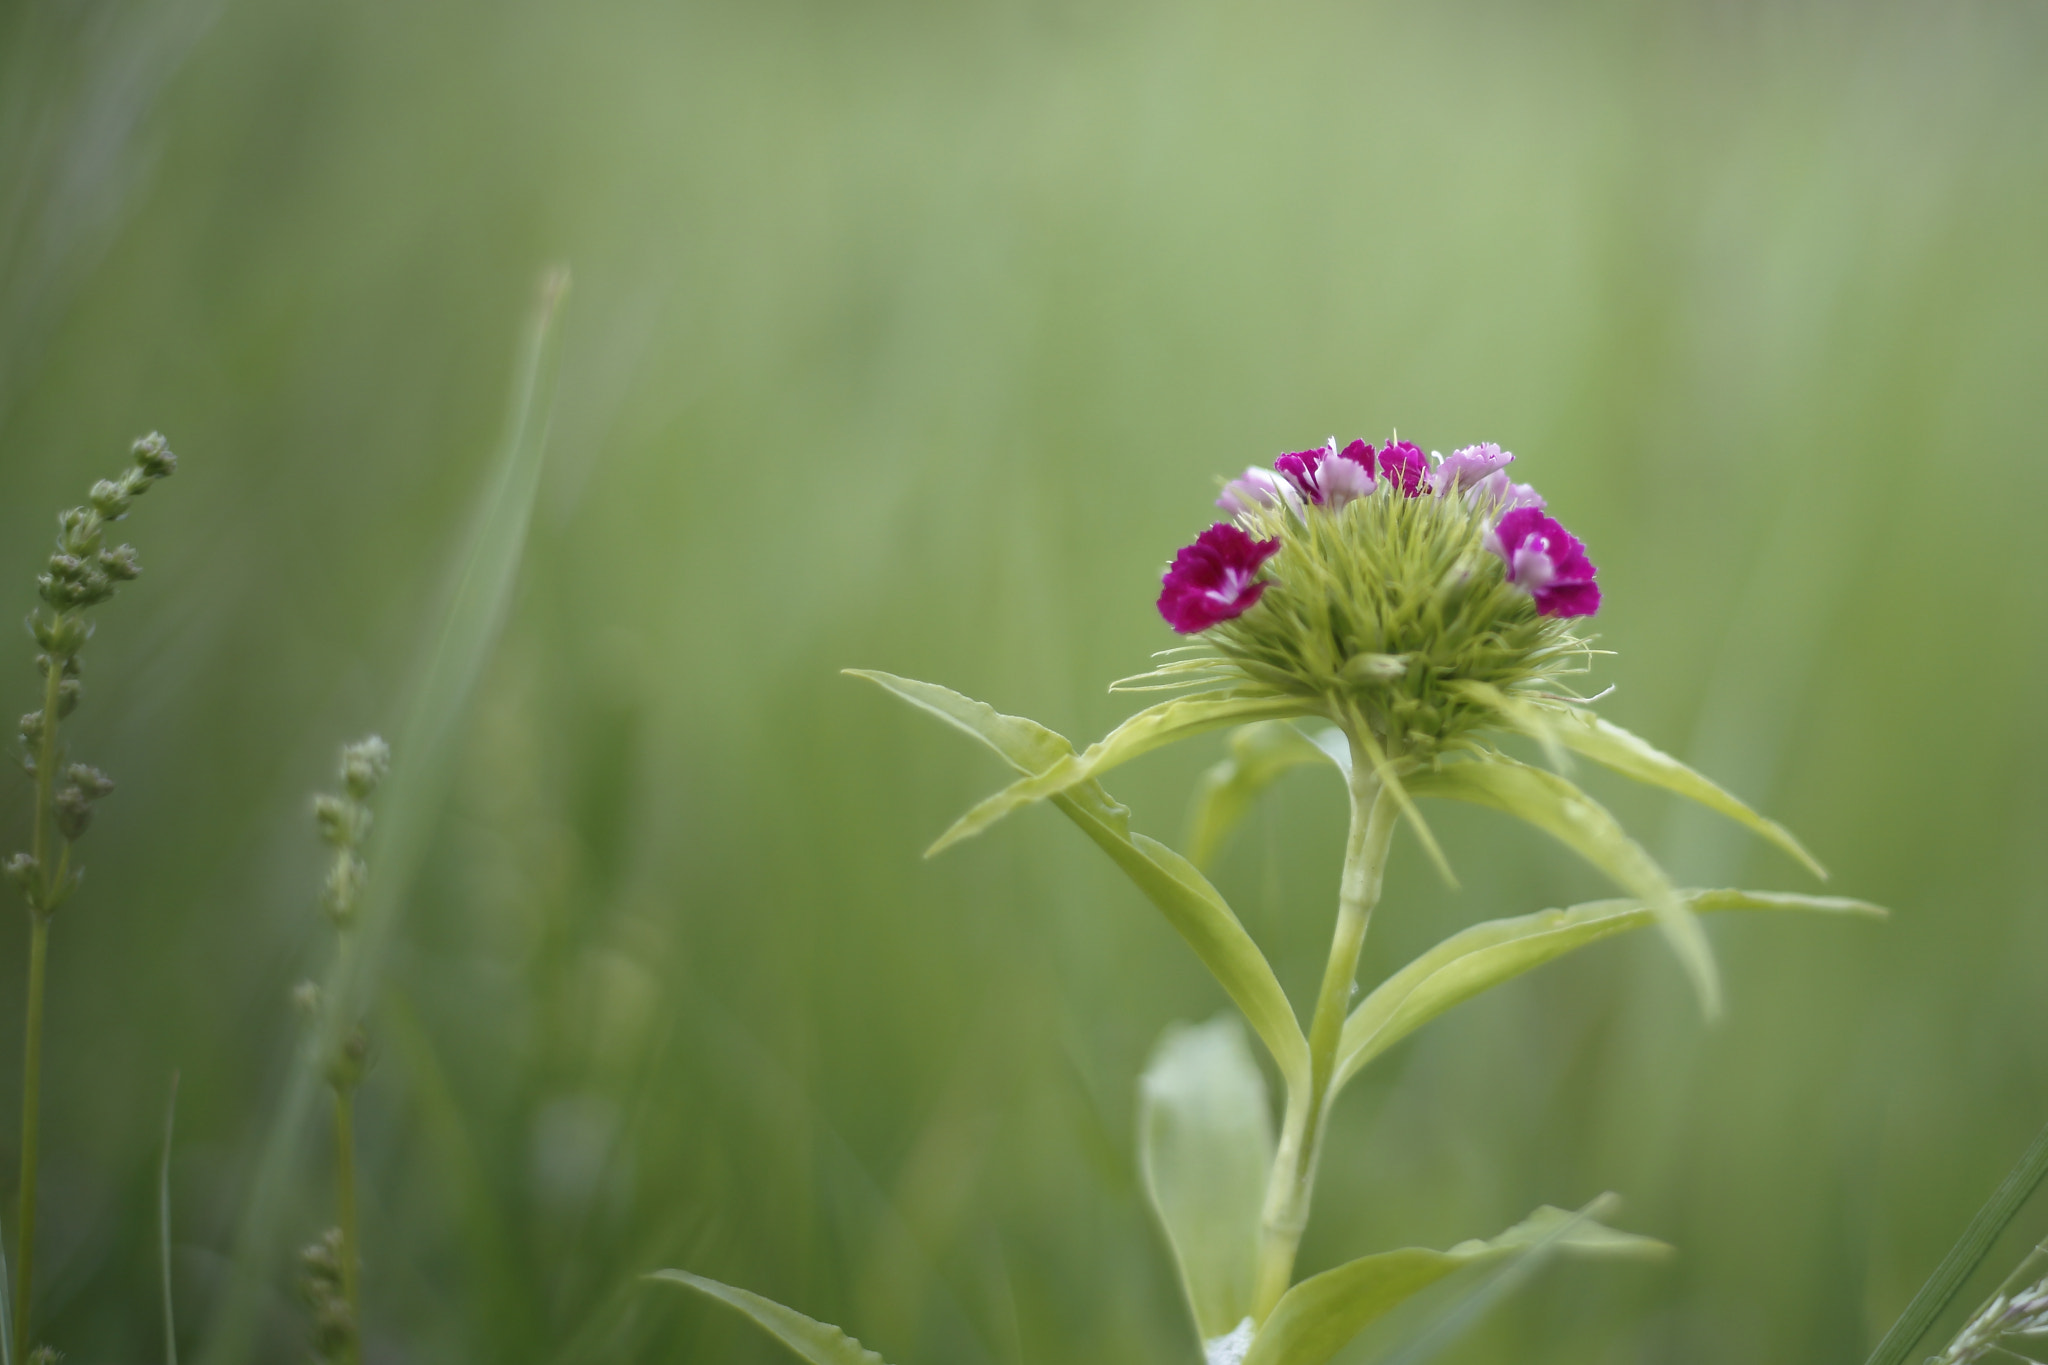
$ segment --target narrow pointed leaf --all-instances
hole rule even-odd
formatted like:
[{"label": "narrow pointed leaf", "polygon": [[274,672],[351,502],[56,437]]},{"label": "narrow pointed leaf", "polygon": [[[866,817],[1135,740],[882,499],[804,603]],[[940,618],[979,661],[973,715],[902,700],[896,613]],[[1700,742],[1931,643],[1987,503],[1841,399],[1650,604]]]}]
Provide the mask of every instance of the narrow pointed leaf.
[{"label": "narrow pointed leaf", "polygon": [[[1123,870],[1193,949],[1252,1025],[1291,1084],[1307,1075],[1307,1044],[1293,1010],[1266,960],[1225,901],[1193,865],[1165,845],[1129,830],[1128,813],[1092,778],[1052,796],[1051,800]],[[977,738],[1021,772],[1036,773],[1074,751],[1062,736],[1030,720],[1005,715],[946,688],[874,671],[848,670]]]},{"label": "narrow pointed leaf", "polygon": [[1869,1357],[1868,1365],[1904,1365],[1914,1355],[1914,1348],[1976,1270],[2010,1223],[2048,1176],[2048,1127],[2044,1127],[1978,1212]]},{"label": "narrow pointed leaf", "polygon": [[1506,694],[1488,684],[1466,681],[1457,685],[1465,692],[1497,710],[1505,720],[1543,745],[1555,767],[1568,749],[1632,779],[1672,791],[1738,822],[1785,851],[1822,881],[1828,878],[1827,870],[1781,824],[1766,818],[1710,779],[1636,735],[1582,708],[1540,704]]},{"label": "narrow pointed leaf", "polygon": [[1826,870],[1785,827],[1761,814],[1711,780],[1632,733],[1589,712],[1571,710],[1552,722],[1557,739],[1571,750],[1636,781],[1665,788],[1738,822],[1785,851],[1823,881],[1829,877]]},{"label": "narrow pointed leaf", "polygon": [[1223,727],[1264,719],[1302,715],[1305,709],[1299,698],[1205,694],[1162,702],[1137,713],[1082,753],[1065,757],[1047,769],[1020,780],[976,805],[934,842],[925,855],[932,857],[1019,809],[1052,796],[1166,744]]},{"label": "narrow pointed leaf", "polygon": [[1285,721],[1260,721],[1240,728],[1231,736],[1229,756],[1208,770],[1199,781],[1192,803],[1185,846],[1188,858],[1197,866],[1207,869],[1254,802],[1285,773],[1303,765],[1319,765],[1330,761],[1330,753]]},{"label": "narrow pointed leaf", "polygon": [[[1374,1365],[1423,1365],[1457,1340],[1462,1333],[1528,1281],[1559,1252],[1566,1249],[1570,1236],[1583,1230],[1591,1234],[1598,1225],[1591,1222],[1595,1212],[1618,1202],[1612,1195],[1603,1195],[1574,1216],[1548,1219],[1548,1229],[1527,1244],[1511,1250],[1473,1284],[1436,1308],[1422,1330],[1410,1336],[1393,1355],[1377,1359]],[[1656,1255],[1669,1250],[1664,1244],[1656,1243]],[[1538,1214],[1557,1214],[1557,1210],[1545,1208]]]},{"label": "narrow pointed leaf", "polygon": [[[1336,1074],[1339,1086],[1397,1042],[1456,1005],[1514,977],[1592,943],[1656,923],[1654,913],[1639,899],[1621,898],[1482,923],[1449,937],[1389,977],[1354,1010],[1344,1026]],[[1886,914],[1880,907],[1849,899],[1733,890],[1695,890],[1679,893],[1692,912],[1749,911],[1795,911],[1875,917]]]},{"label": "narrow pointed leaf", "polygon": [[1362,1330],[1426,1288],[1461,1270],[1541,1246],[1594,1255],[1623,1256],[1663,1255],[1669,1249],[1660,1242],[1611,1229],[1582,1214],[1545,1207],[1492,1240],[1463,1242],[1447,1251],[1406,1248],[1361,1258],[1297,1283],[1281,1299],[1258,1332],[1242,1365],[1323,1365]]},{"label": "narrow pointed leaf", "polygon": [[762,1296],[680,1270],[668,1269],[651,1273],[645,1278],[684,1286],[737,1309],[811,1365],[886,1365],[882,1358],[833,1325],[821,1323]]},{"label": "narrow pointed leaf", "polygon": [[1695,987],[1704,1012],[1711,1018],[1719,1012],[1719,985],[1711,951],[1695,917],[1678,898],[1665,873],[1641,846],[1629,837],[1606,809],[1562,776],[1497,756],[1488,760],[1459,763],[1410,776],[1409,785],[1416,794],[1468,801],[1514,815],[1554,836],[1608,875],[1623,889],[1645,902],[1653,911]]},{"label": "narrow pointed leaf", "polygon": [[1139,1155],[1146,1190],[1171,1246],[1198,1332],[1204,1341],[1227,1334],[1252,1312],[1259,1221],[1276,1143],[1264,1079],[1235,1016],[1223,1015],[1203,1025],[1171,1027],[1158,1044],[1140,1080]]}]

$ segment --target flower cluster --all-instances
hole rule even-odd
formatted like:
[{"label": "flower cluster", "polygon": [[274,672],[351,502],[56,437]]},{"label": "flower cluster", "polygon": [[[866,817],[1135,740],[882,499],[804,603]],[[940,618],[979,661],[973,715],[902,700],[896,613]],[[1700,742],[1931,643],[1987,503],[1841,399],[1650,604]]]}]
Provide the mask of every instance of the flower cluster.
[{"label": "flower cluster", "polygon": [[1217,505],[1230,515],[1179,552],[1164,575],[1158,608],[1170,627],[1216,649],[1205,664],[1254,689],[1299,696],[1341,721],[1355,716],[1417,755],[1435,751],[1484,721],[1489,708],[1470,699],[1471,684],[1507,692],[1540,687],[1585,649],[1568,624],[1598,610],[1601,592],[1584,546],[1547,513],[1545,501],[1533,488],[1510,479],[1511,454],[1488,442],[1436,456],[1398,438],[1379,447],[1362,440],[1283,454],[1268,468],[1254,467],[1225,485]]}]

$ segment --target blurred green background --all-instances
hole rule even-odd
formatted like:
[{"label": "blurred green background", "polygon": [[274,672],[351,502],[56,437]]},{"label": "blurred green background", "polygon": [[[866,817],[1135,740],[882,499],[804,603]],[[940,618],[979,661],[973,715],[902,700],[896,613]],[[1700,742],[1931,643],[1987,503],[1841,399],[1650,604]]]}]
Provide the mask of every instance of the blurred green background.
[{"label": "blurred green background", "polygon": [[[158,1359],[153,1175],[168,1073],[184,1072],[172,1185],[184,1347],[197,1352],[299,1029],[287,995],[329,952],[306,802],[346,737],[395,726],[500,430],[519,323],[544,265],[572,265],[548,466],[512,617],[460,736],[462,763],[383,981],[361,1123],[372,1361],[781,1360],[742,1323],[633,1276],[675,1264],[756,1288],[844,1326],[899,1365],[1191,1362],[1195,1347],[1131,1160],[1134,1077],[1162,1026],[1226,1002],[1149,906],[1055,813],[1036,811],[929,865],[922,845],[1003,776],[986,754],[836,670],[863,665],[935,680],[1090,739],[1133,708],[1103,687],[1172,641],[1151,607],[1161,564],[1209,518],[1215,477],[1333,434],[1508,445],[1602,566],[1605,709],[1786,821],[1892,923],[1715,922],[1731,1013],[1709,1028],[1653,936],[1598,947],[1461,1008],[1367,1074],[1340,1112],[1302,1265],[1497,1231],[1536,1204],[1624,1194],[1623,1223],[1681,1247],[1667,1265],[1555,1267],[1455,1353],[1461,1362],[1857,1362],[2047,1114],[2048,713],[2041,505],[2048,490],[2048,10],[2035,3],[1224,3],[743,4],[23,0],[0,13],[0,579],[23,614],[56,511],[160,426],[185,462],[129,523],[148,574],[103,614],[72,744],[122,783],[84,847],[90,880],[54,930],[40,1318],[74,1363]],[[1569,856],[1484,813],[1438,810],[1463,889],[1445,889],[1404,836],[1365,970],[1369,980],[1460,925],[1601,893]],[[1340,851],[1339,786],[1301,773],[1238,836],[1216,876],[1300,999],[1321,967]],[[1685,881],[1813,889],[1775,852],[1636,789],[1593,783]],[[1111,781],[1142,829],[1173,839],[1216,737],[1151,757]],[[296,1359],[306,1330],[282,1255],[263,1304],[259,1359]],[[296,1246],[330,1221],[326,1147],[311,1139],[287,1231]],[[0,1059],[18,1056],[25,927],[0,937]],[[13,1064],[0,1071],[0,1170],[15,1162]],[[37,688],[25,637],[4,674],[22,711]],[[3,827],[25,838],[27,783],[0,783]],[[2032,1210],[1996,1264],[2048,1227]]]}]

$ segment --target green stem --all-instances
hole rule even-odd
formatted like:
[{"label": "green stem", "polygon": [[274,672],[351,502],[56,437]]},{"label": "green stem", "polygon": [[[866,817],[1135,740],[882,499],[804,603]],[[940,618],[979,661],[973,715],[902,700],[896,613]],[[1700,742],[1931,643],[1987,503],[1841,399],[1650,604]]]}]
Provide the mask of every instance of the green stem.
[{"label": "green stem", "polygon": [[31,942],[24,1036],[21,1151],[13,1354],[16,1361],[25,1361],[30,1343],[39,1138],[40,1078],[49,915],[59,897],[68,868],[51,869],[53,802],[63,661],[52,654],[47,667],[39,748],[37,755],[32,854],[36,866],[30,908]]},{"label": "green stem", "polygon": [[338,1084],[334,1088],[335,1104],[334,1109],[340,1269],[344,1297],[348,1306],[351,1328],[347,1359],[359,1364],[361,1357],[361,1315],[353,1126],[353,1087]]},{"label": "green stem", "polygon": [[31,939],[24,1046],[20,1194],[14,1327],[14,1360],[25,1362],[30,1342],[31,1300],[36,1221],[40,1080],[48,922],[42,911],[32,911]]},{"label": "green stem", "polygon": [[1263,1210],[1254,1299],[1254,1318],[1262,1323],[1290,1285],[1299,1242],[1308,1220],[1321,1145],[1330,1107],[1337,1054],[1371,915],[1380,897],[1385,863],[1398,813],[1397,802],[1377,778],[1372,761],[1354,736],[1350,782],[1351,818],[1334,935],[1309,1032],[1310,1074],[1307,1093],[1291,1093]]}]

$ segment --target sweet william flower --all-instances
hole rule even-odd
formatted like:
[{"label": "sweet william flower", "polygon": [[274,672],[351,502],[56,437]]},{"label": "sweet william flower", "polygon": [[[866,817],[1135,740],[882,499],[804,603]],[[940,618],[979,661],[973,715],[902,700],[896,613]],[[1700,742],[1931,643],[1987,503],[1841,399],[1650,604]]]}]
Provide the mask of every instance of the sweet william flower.
[{"label": "sweet william flower", "polygon": [[1462,448],[1443,458],[1432,473],[1435,494],[1440,497],[1471,489],[1512,463],[1514,455],[1489,442]]},{"label": "sweet william flower", "polygon": [[1233,523],[1219,523],[1202,532],[1194,544],[1181,549],[1163,577],[1163,589],[1158,602],[1159,611],[1173,629],[1182,634],[1194,634],[1240,616],[1258,602],[1269,584],[1256,577],[1261,566],[1281,548],[1278,538],[1257,541]]},{"label": "sweet william flower", "polygon": [[1594,579],[1597,571],[1585,554],[1585,546],[1557,522],[1535,507],[1519,507],[1507,512],[1486,535],[1485,547],[1504,560],[1506,580],[1531,592],[1539,614],[1554,617],[1589,616],[1598,610],[1602,594]]},{"label": "sweet william flower", "polygon": [[1431,490],[1429,462],[1421,449],[1412,443],[1397,440],[1384,447],[1378,454],[1378,473],[1409,498],[1416,497]]}]

